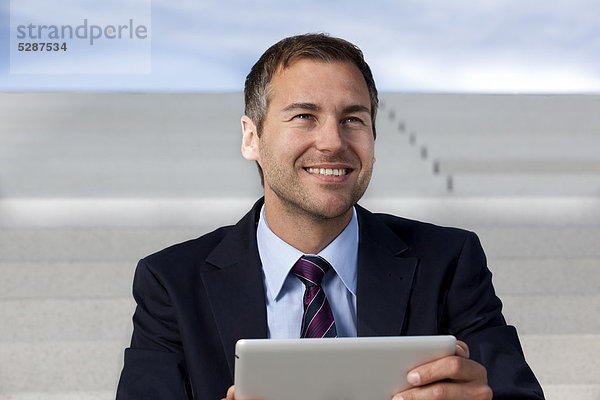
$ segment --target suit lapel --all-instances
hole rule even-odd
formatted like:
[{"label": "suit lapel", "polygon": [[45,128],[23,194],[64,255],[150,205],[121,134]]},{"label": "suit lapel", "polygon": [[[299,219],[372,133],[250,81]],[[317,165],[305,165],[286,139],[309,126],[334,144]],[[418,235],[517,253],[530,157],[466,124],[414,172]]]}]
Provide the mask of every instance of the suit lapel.
[{"label": "suit lapel", "polygon": [[215,268],[202,272],[201,276],[217,325],[226,356],[233,376],[235,343],[242,338],[267,338],[267,324],[265,298],[261,265],[256,242],[256,217],[262,205],[262,201],[258,201],[253,208],[212,251],[206,259],[207,263],[212,264]]},{"label": "suit lapel", "polygon": [[408,246],[402,240],[374,215],[361,207],[357,206],[357,211],[359,226],[359,243],[357,281],[357,328],[358,336],[388,336],[401,335],[406,314],[415,270],[419,259],[402,256],[408,250]]},{"label": "suit lapel", "polygon": [[[267,320],[263,278],[260,260],[256,242],[256,226],[257,216],[263,203],[261,199],[253,208],[212,251],[205,261],[215,267],[201,272],[202,281],[210,303],[231,372],[233,377],[235,343],[242,338],[267,338]],[[357,330],[359,336],[389,336],[401,334],[414,274],[418,259],[402,256],[408,247],[402,240],[372,214],[361,207],[357,206],[359,225],[359,245],[357,279]]]}]

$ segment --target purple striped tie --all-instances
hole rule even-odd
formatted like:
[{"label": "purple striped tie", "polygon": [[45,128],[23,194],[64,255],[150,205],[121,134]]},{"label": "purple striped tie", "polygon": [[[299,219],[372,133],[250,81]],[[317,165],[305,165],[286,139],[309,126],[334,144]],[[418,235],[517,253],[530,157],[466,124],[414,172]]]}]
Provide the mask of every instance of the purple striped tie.
[{"label": "purple striped tie", "polygon": [[337,332],[333,315],[327,299],[323,290],[320,285],[325,274],[331,267],[326,260],[318,256],[311,256],[303,255],[292,268],[291,272],[295,275],[305,284],[306,288],[303,299],[304,307],[304,313],[302,323],[301,338],[337,337]]}]

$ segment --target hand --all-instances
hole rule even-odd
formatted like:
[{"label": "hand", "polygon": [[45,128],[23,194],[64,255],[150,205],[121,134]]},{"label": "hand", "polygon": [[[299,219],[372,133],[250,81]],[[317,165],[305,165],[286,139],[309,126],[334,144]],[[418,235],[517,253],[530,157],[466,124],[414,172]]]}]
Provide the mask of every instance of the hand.
[{"label": "hand", "polygon": [[226,398],[220,400],[234,400],[234,385],[230,386],[227,392],[226,397]]},{"label": "hand", "polygon": [[447,399],[472,399],[491,400],[493,395],[491,388],[487,384],[487,371],[481,364],[469,359],[469,348],[463,341],[457,341],[455,356],[449,356],[420,366],[408,372],[407,378],[410,388],[393,396],[393,400],[409,400],[434,399],[438,400]]}]

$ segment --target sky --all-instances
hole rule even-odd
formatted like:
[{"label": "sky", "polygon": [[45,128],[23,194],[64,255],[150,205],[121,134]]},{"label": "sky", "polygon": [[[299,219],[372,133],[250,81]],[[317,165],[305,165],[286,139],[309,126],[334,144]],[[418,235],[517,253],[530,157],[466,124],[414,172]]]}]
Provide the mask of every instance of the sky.
[{"label": "sky", "polygon": [[[310,0],[291,2],[272,0],[243,1],[239,0],[111,0],[116,6],[109,7],[107,0],[0,0],[0,91],[115,91],[226,92],[243,90],[243,82],[250,68],[266,48],[286,36],[309,32],[324,32],[347,39],[360,47],[373,71],[379,91],[387,92],[566,93],[600,93],[600,0],[444,0],[344,1]],[[147,7],[148,38],[143,49],[118,48],[106,40],[79,54],[62,54],[62,63],[54,68],[45,65],[39,53],[29,57],[29,71],[11,72],[11,56],[15,67],[18,54],[10,51],[11,46],[17,46],[11,21],[35,20],[34,14],[45,16],[38,23],[69,19],[73,23],[87,19],[104,23],[126,19],[135,8]],[[84,73],[75,71],[83,65],[90,67]],[[134,8],[118,10],[120,4],[127,4]]]}]

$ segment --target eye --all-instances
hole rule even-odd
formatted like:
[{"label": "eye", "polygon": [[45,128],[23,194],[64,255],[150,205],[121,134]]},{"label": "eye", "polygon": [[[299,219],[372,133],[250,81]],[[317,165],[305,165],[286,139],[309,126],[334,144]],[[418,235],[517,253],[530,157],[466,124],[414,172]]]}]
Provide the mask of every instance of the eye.
[{"label": "eye", "polygon": [[345,118],[341,121],[344,123],[358,123],[363,124],[363,120],[361,118],[354,116],[350,116]]},{"label": "eye", "polygon": [[298,119],[305,120],[313,119],[314,118],[313,115],[309,114],[299,114],[295,116],[294,115],[294,119]]}]

